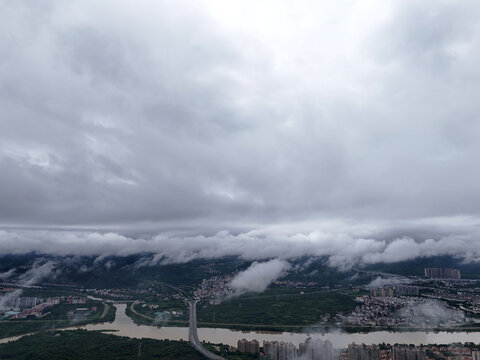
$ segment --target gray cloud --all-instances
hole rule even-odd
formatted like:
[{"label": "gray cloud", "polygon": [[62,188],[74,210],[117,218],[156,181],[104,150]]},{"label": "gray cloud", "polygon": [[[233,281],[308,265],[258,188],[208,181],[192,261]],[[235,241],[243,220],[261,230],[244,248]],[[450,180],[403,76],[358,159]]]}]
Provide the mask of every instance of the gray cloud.
[{"label": "gray cloud", "polygon": [[[268,249],[285,257],[291,248],[282,244],[299,243],[293,249],[315,248],[315,253],[326,254],[335,265],[346,259],[368,262],[403,260],[432,253],[452,253],[467,256],[458,244],[476,247],[473,230],[457,231],[458,218],[478,224],[480,205],[478,157],[480,129],[478,95],[480,40],[476,18],[480,9],[477,1],[373,2],[366,4],[342,1],[331,4],[302,0],[293,10],[286,1],[261,6],[252,0],[226,5],[219,1],[185,2],[148,1],[140,5],[125,1],[50,1],[40,6],[27,1],[6,1],[0,15],[0,222],[4,228],[85,229],[102,231],[82,235],[62,233],[61,241],[84,254],[77,238],[103,240],[90,251],[101,254],[109,251],[105,243],[127,244],[125,252],[154,249],[176,230],[190,233],[166,258],[186,259],[201,255],[191,249],[190,242],[226,242],[215,253],[240,253],[232,243],[264,237],[280,243]],[[29,236],[14,244],[3,238],[2,249],[22,253],[23,248],[54,249],[54,240],[45,235],[45,244]],[[369,231],[330,230],[328,224],[334,223],[369,224]],[[330,240],[317,249],[317,231]],[[296,223],[294,231],[266,230]],[[294,250],[292,255],[303,254],[306,250]],[[130,241],[128,237],[150,239]]]}]

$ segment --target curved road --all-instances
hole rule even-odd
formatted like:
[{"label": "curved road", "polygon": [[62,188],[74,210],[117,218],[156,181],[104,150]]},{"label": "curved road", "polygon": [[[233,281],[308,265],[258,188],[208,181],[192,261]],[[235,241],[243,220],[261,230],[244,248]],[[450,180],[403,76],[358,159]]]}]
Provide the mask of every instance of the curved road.
[{"label": "curved road", "polygon": [[199,340],[197,330],[196,302],[193,299],[189,298],[189,340],[193,347],[200,352],[205,356],[210,359],[217,360],[224,360],[226,359],[211,352],[204,348],[202,344]]},{"label": "curved road", "polygon": [[[207,350],[200,341],[198,337],[197,328],[196,306],[196,302],[191,298],[187,297],[189,300],[189,340],[193,347],[209,359],[218,360],[226,360],[226,359]],[[136,314],[143,317],[148,319],[153,320],[152,318],[143,314],[139,313],[134,309],[134,305],[138,303],[136,300],[131,306],[131,310]],[[182,293],[183,296],[186,296],[186,293]]]},{"label": "curved road", "polygon": [[209,359],[216,360],[227,360],[219,355],[213,353],[206,349],[200,341],[198,337],[197,326],[196,301],[192,298],[184,291],[177,287],[171,284],[163,283],[166,286],[170,287],[176,291],[186,299],[188,299],[189,305],[189,340],[193,347],[202,354]]}]

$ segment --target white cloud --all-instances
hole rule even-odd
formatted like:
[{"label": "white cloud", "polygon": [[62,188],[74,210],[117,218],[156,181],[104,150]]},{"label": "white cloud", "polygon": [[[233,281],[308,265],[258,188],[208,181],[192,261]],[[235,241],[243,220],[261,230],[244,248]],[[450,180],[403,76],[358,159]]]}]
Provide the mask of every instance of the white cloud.
[{"label": "white cloud", "polygon": [[0,274],[0,280],[5,280],[11,277],[16,271],[16,269],[14,268],[11,269],[5,272],[1,273]]},{"label": "white cloud", "polygon": [[[52,274],[55,268],[56,263],[52,261],[45,262],[42,260],[37,260],[33,265],[31,269],[20,275],[16,280],[18,285],[28,287],[34,285]],[[23,289],[16,289],[15,291],[9,292],[2,296],[0,296],[0,310],[8,309],[7,304],[16,298],[21,296],[23,292]],[[16,270],[12,268],[8,273],[13,270]]]},{"label": "white cloud", "polygon": [[366,287],[371,288],[376,288],[380,287],[396,285],[401,284],[406,284],[411,282],[411,280],[407,278],[399,276],[385,278],[378,276],[368,284],[367,283]]},{"label": "white cloud", "polygon": [[285,260],[274,259],[266,262],[255,262],[251,264],[249,268],[237,274],[232,280],[230,284],[229,284],[233,291],[235,296],[250,292],[262,292],[275,280],[285,275],[287,271],[291,268],[291,265]]},{"label": "white cloud", "polygon": [[338,230],[334,232],[334,226],[324,231],[298,232],[296,227],[263,228],[234,234],[227,231],[221,231],[212,235],[184,235],[172,233],[163,233],[149,237],[131,237],[112,232],[105,233],[81,231],[0,231],[0,240],[3,254],[22,254],[31,252],[62,255],[97,256],[97,262],[110,255],[119,256],[148,253],[137,265],[142,266],[171,263],[182,263],[197,259],[210,259],[228,256],[237,256],[250,261],[270,259],[274,258],[287,260],[302,257],[326,257],[330,266],[349,270],[354,264],[388,263],[430,256],[449,255],[468,261],[480,261],[479,230],[474,226],[466,226],[461,229],[445,227],[435,235],[424,238],[399,237],[393,236],[398,230],[377,228],[376,234],[367,223],[365,230],[355,225],[343,227],[337,224]]}]

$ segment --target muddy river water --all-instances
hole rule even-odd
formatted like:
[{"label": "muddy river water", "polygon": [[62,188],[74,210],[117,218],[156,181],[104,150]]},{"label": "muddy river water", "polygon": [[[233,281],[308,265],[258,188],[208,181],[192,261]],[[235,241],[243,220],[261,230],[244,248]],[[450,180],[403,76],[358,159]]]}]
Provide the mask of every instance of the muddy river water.
[{"label": "muddy river water", "polygon": [[[236,346],[238,340],[244,338],[248,340],[256,339],[262,344],[264,340],[273,340],[289,342],[297,345],[309,336],[331,341],[336,348],[344,348],[350,343],[378,344],[383,342],[392,344],[396,343],[415,344],[442,344],[456,342],[480,342],[480,332],[423,332],[419,331],[415,332],[374,331],[367,333],[356,333],[352,334],[342,332],[314,333],[308,334],[304,333],[284,332],[279,333],[255,331],[238,331],[220,328],[199,328],[198,333],[201,340],[214,343],[221,343]],[[125,314],[126,304],[114,304],[117,309],[115,321],[111,323],[92,324],[67,329],[101,330],[113,330],[115,335],[137,338],[144,338],[178,340],[188,340],[188,327],[159,327],[143,325],[137,325]],[[0,343],[17,340],[20,336],[0,339]]]}]

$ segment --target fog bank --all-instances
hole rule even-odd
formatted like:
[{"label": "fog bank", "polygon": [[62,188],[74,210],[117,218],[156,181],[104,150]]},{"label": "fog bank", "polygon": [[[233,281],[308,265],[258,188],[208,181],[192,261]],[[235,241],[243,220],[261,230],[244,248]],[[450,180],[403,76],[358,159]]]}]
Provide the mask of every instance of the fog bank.
[{"label": "fog bank", "polygon": [[475,232],[441,236],[437,238],[417,239],[405,236],[388,239],[355,236],[351,234],[320,231],[290,233],[281,229],[259,229],[232,235],[229,231],[221,231],[213,235],[184,236],[164,233],[146,238],[133,238],[113,232],[104,233],[96,232],[50,231],[0,231],[1,254],[22,254],[30,252],[59,255],[97,256],[99,261],[107,256],[124,256],[147,253],[143,261],[142,265],[152,265],[172,263],[183,263],[196,259],[212,259],[227,256],[236,256],[248,260],[263,260],[275,258],[286,260],[305,256],[314,257],[327,257],[329,265],[342,269],[347,269],[356,264],[388,263],[432,256],[451,255],[467,262],[480,260],[480,244],[477,240],[480,233]]}]

